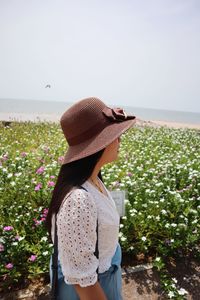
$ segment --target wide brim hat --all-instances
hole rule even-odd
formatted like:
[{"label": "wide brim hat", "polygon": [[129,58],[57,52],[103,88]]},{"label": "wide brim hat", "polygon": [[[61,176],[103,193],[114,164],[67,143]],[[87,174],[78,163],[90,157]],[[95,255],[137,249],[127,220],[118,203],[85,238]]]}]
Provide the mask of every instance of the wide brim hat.
[{"label": "wide brim hat", "polygon": [[128,129],[133,126],[136,121],[136,117],[132,115],[127,115],[123,109],[119,108],[109,108],[104,102],[99,99],[94,97],[90,97],[77,102],[73,105],[61,116],[60,123],[67,142],[69,146],[62,162],[63,165],[83,158],[93,154],[103,149],[111,143]]}]

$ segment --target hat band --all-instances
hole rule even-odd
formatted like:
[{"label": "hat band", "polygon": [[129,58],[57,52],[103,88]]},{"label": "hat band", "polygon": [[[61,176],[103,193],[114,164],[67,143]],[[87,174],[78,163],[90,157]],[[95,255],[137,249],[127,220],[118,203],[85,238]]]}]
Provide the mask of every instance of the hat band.
[{"label": "hat band", "polygon": [[110,123],[111,122],[104,118],[105,119],[102,119],[97,123],[87,130],[76,136],[72,137],[66,140],[68,141],[69,146],[74,146],[79,144],[93,137],[97,134],[101,132],[104,128],[110,124]]}]

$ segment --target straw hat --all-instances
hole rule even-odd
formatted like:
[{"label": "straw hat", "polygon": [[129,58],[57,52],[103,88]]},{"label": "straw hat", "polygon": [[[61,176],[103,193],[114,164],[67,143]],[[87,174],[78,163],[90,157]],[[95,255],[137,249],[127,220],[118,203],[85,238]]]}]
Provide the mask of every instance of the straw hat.
[{"label": "straw hat", "polygon": [[94,97],[90,97],[82,100],[76,103],[67,110],[61,117],[60,122],[62,130],[69,145],[68,149],[64,157],[62,164],[65,164],[80,159],[100,151],[111,143],[134,124],[136,120],[135,116],[126,114],[122,108],[111,108],[109,107],[99,99]]}]

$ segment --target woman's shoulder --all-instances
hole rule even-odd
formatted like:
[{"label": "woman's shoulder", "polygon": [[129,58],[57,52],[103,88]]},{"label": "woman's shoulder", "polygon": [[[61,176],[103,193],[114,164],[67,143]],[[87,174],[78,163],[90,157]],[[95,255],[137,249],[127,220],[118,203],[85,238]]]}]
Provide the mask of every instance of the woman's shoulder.
[{"label": "woman's shoulder", "polygon": [[69,193],[64,197],[62,204],[62,206],[65,206],[70,204],[70,206],[73,205],[73,206],[82,205],[96,206],[93,198],[91,193],[81,186],[79,187],[73,187]]}]

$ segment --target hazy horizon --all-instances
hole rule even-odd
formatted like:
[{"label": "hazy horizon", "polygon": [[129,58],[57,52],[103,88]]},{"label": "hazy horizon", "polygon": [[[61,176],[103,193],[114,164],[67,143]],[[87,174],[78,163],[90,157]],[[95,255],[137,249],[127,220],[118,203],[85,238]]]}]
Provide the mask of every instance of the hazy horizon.
[{"label": "hazy horizon", "polygon": [[[115,107],[115,105],[118,106],[123,107],[138,108],[151,110],[166,111],[178,112],[189,113],[200,114],[200,110],[199,112],[195,111],[177,110],[160,108],[148,107],[137,106],[122,104],[124,103],[110,103],[111,106]],[[28,101],[45,102],[56,103],[56,102],[64,104],[65,103],[71,105],[72,105],[77,101],[73,102],[62,100],[56,101],[58,100],[38,99],[32,99],[14,98],[0,98],[0,103],[3,100],[19,101],[23,101],[28,102]]]}]

